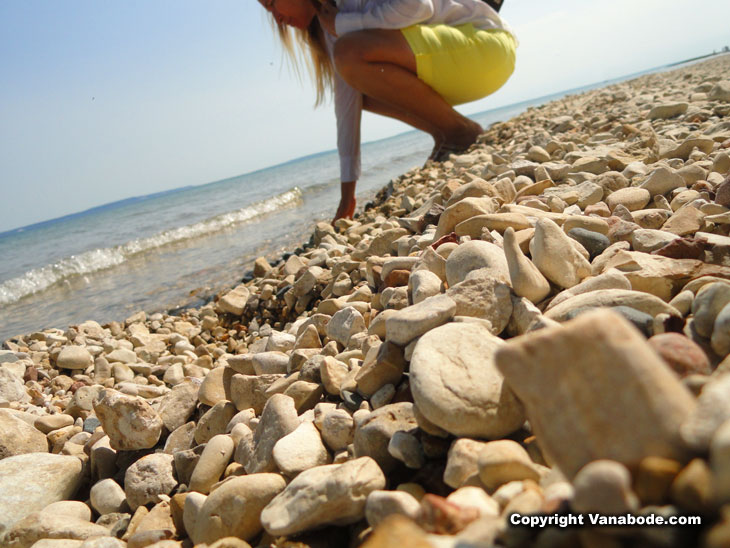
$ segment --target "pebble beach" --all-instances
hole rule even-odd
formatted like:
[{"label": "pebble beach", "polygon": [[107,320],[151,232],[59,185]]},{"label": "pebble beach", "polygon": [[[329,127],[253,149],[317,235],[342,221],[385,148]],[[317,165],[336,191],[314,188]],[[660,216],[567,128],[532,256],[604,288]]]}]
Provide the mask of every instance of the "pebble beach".
[{"label": "pebble beach", "polygon": [[103,325],[95,321],[11,337],[0,348],[0,548],[331,548],[648,547],[730,547],[730,79],[730,54],[673,70],[645,76],[550,102],[490,127],[466,153],[411,170],[390,182],[354,219],[315,223],[307,243],[275,261],[259,256],[239,285],[220,291],[208,304],[170,314],[141,312]]}]

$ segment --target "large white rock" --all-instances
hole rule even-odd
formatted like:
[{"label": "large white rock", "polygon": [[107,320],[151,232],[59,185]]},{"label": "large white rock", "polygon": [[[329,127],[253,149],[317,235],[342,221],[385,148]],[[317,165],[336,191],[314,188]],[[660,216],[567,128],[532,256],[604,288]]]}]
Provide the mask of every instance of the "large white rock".
[{"label": "large white rock", "polygon": [[510,280],[508,265],[502,249],[494,244],[479,240],[472,240],[458,246],[448,257],[446,261],[446,275],[449,286],[453,286],[462,281],[474,270],[485,269],[488,276],[508,284]]},{"label": "large white rock", "polygon": [[410,367],[411,388],[415,404],[427,420],[454,435],[491,439],[503,437],[518,429],[524,421],[525,417],[523,408],[496,368],[493,357],[497,349],[504,344],[502,340],[494,336],[483,326],[470,323],[453,323],[432,330],[419,339],[412,356]]},{"label": "large white rock", "polygon": [[569,288],[574,286],[591,274],[591,265],[575,248],[571,240],[556,223],[544,218],[537,221],[533,238],[530,243],[530,251],[533,262],[544,276],[550,281],[563,288]]},{"label": "large white rock", "polygon": [[686,457],[686,447],[680,437],[680,426],[695,406],[694,398],[634,326],[615,311],[601,310],[583,314],[561,326],[543,329],[526,336],[513,339],[498,350],[496,358],[499,369],[525,405],[532,428],[548,461],[558,467],[568,478],[572,478],[588,462],[600,458],[616,460],[630,467],[635,466],[646,456],[662,456],[680,460]]},{"label": "large white rock", "polygon": [[292,535],[326,525],[344,525],[356,522],[364,517],[366,499],[372,491],[385,489],[385,476],[376,462],[368,456],[345,462],[346,463],[320,466],[301,473],[261,511],[261,522],[268,533],[275,536]]},{"label": "large white rock", "polygon": [[82,482],[82,462],[76,457],[44,453],[31,453],[11,457],[0,460],[0,537],[15,523],[34,512],[40,511],[53,502],[71,499]]}]

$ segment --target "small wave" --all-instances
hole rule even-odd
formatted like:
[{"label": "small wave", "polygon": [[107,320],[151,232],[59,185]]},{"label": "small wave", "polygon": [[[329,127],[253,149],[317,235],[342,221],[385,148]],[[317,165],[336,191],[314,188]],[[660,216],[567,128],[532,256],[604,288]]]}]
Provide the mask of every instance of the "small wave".
[{"label": "small wave", "polygon": [[314,194],[326,190],[340,186],[340,182],[339,178],[335,178],[325,182],[317,183],[304,187],[302,191],[304,195]]},{"label": "small wave", "polygon": [[10,304],[30,295],[43,291],[54,285],[74,277],[87,275],[117,266],[138,254],[165,246],[213,234],[261,216],[295,204],[302,200],[302,192],[297,186],[283,193],[234,211],[224,213],[196,223],[160,232],[150,237],[135,239],[119,246],[92,250],[76,255],[64,258],[55,263],[31,270],[21,276],[6,281],[0,284],[0,304]]}]

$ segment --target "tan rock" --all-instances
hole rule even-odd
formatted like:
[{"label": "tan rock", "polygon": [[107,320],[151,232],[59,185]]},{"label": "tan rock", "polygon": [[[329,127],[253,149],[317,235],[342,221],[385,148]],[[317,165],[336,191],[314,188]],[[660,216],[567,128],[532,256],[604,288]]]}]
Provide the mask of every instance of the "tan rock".
[{"label": "tan rock", "polygon": [[111,447],[118,450],[133,450],[150,448],[155,446],[161,435],[163,424],[162,420],[158,414],[142,397],[128,396],[114,390],[107,389],[100,392],[98,397],[93,404],[95,412],[100,421],[105,433],[109,436]]},{"label": "tan rock", "polygon": [[347,446],[353,442],[354,438],[355,426],[353,418],[348,412],[343,409],[336,409],[327,413],[324,417],[321,428],[322,438],[332,452],[336,452],[347,448]]},{"label": "tan rock", "polygon": [[397,462],[388,450],[390,440],[394,433],[400,431],[408,432],[415,429],[417,425],[413,410],[413,404],[409,402],[400,402],[393,404],[386,405],[372,412],[363,420],[356,423],[353,445],[355,458],[367,456],[373,458],[384,471],[390,471]]},{"label": "tan rock", "polygon": [[265,395],[266,390],[275,382],[285,376],[281,374],[271,375],[243,375],[235,374],[231,380],[231,400],[235,405],[236,409],[241,410],[253,408],[258,415],[262,412],[267,399]]},{"label": "tan rock", "polygon": [[607,235],[609,231],[609,227],[607,222],[601,218],[584,215],[569,215],[566,219],[562,226],[563,231],[567,234],[572,228],[580,228],[605,235]]},{"label": "tan rock", "polygon": [[623,273],[630,282],[632,289],[654,295],[666,301],[677,295],[689,281],[704,276],[717,276],[730,279],[730,267],[708,264],[698,260],[690,259],[674,259],[645,253],[620,250],[602,265],[604,269],[615,268]]},{"label": "tan rock", "polygon": [[446,291],[446,295],[456,303],[455,315],[482,319],[490,322],[492,333],[496,335],[500,334],[508,324],[512,311],[511,294],[509,286],[505,283],[493,278],[485,271],[480,270],[471,273],[465,280],[454,285]]},{"label": "tan rock", "polygon": [[250,294],[250,290],[244,285],[240,285],[221,297],[217,304],[219,311],[231,314],[235,316],[241,316],[244,310]]},{"label": "tan rock", "polygon": [[320,362],[320,374],[324,387],[328,394],[333,395],[339,395],[341,386],[349,370],[348,365],[331,356],[327,356]]},{"label": "tan rock", "polygon": [[483,197],[466,197],[448,206],[440,216],[436,233],[434,237],[437,239],[453,231],[458,224],[470,218],[480,215],[494,213],[497,208],[496,202],[493,198]]},{"label": "tan rock", "polygon": [[395,314],[386,319],[386,339],[398,345],[406,345],[412,340],[430,330],[449,321],[454,315],[456,308],[456,303],[449,297],[445,295],[438,295],[424,300],[419,303],[400,310]]},{"label": "tan rock", "polygon": [[294,401],[291,397],[281,394],[274,394],[266,403],[253,438],[254,449],[250,460],[246,465],[246,471],[250,474],[276,471],[276,465],[272,454],[275,444],[282,438],[296,429],[299,425],[299,421],[295,407]]},{"label": "tan rock", "polygon": [[[231,378],[236,372],[232,367],[216,367],[208,372],[198,390],[198,398],[201,403],[209,406],[213,406],[222,401],[231,399],[227,391],[230,386]],[[253,374],[253,369],[250,373]]]},{"label": "tan rock", "polygon": [[522,406],[503,381],[492,360],[495,351],[504,343],[479,324],[452,323],[430,331],[420,338],[413,353],[410,366],[411,388],[415,404],[426,419],[437,426],[457,436],[498,438],[513,432],[522,425],[524,418]]},{"label": "tan rock", "polygon": [[698,209],[690,206],[686,206],[677,211],[665,222],[661,228],[664,231],[675,234],[678,236],[689,236],[694,234],[702,229],[704,224],[704,219],[706,215]]},{"label": "tan rock", "polygon": [[0,459],[0,510],[0,537],[17,522],[34,512],[38,512],[53,502],[71,499],[79,488],[83,479],[81,460],[75,457],[45,453],[32,453]]},{"label": "tan rock", "polygon": [[558,225],[548,219],[540,219],[536,224],[534,236],[530,243],[530,251],[533,263],[548,280],[563,288],[568,288],[578,284],[583,279],[592,273],[590,264],[573,246],[573,240],[564,233]]},{"label": "tan rock", "polygon": [[200,458],[193,471],[189,484],[189,490],[207,494],[210,492],[212,486],[220,480],[233,454],[234,448],[234,442],[230,435],[220,434],[210,439],[206,445]]},{"label": "tan rock", "polygon": [[161,502],[160,495],[169,495],[178,484],[174,476],[173,463],[174,459],[172,455],[161,453],[154,453],[143,457],[132,464],[125,473],[124,486],[128,505],[133,511],[144,504]]},{"label": "tan rock", "polygon": [[[528,417],[545,456],[570,479],[587,463],[598,458],[609,458],[630,466],[637,466],[644,457],[653,455],[681,459],[686,456],[686,450],[679,436],[680,424],[695,406],[694,399],[669,368],[656,354],[635,328],[615,312],[601,310],[584,314],[558,328],[548,328],[509,342],[496,353],[497,365],[527,408]],[[560,397],[554,398],[555,390],[559,391]]]},{"label": "tan rock", "polygon": [[230,479],[217,488],[203,503],[194,520],[195,527],[190,536],[195,543],[205,543],[210,544],[221,538],[232,536],[251,541],[262,529],[260,517],[261,511],[277,495],[286,487],[285,481],[279,474],[258,473]]},{"label": "tan rock", "polygon": [[367,456],[343,463],[315,467],[300,474],[261,511],[261,521],[267,532],[274,536],[291,535],[326,525],[344,525],[358,521],[364,517],[366,500],[370,492],[385,488],[385,477],[376,462]]},{"label": "tan rock", "polygon": [[465,280],[470,273],[476,270],[483,270],[489,276],[505,283],[509,283],[509,271],[503,250],[494,244],[479,240],[475,240],[459,245],[446,259],[446,276],[449,286],[453,286],[460,282]]},{"label": "tan rock", "polygon": [[358,391],[366,397],[370,397],[387,384],[397,385],[401,379],[406,368],[406,362],[404,358],[402,348],[386,340],[382,345],[371,348],[366,356],[362,366],[355,376]]},{"label": "tan rock", "polygon": [[504,240],[503,245],[510,275],[510,279],[513,290],[519,296],[524,297],[535,303],[542,301],[550,292],[550,287],[549,283],[538,269],[523,253],[518,243],[513,228],[508,228],[504,233]]},{"label": "tan rock", "polygon": [[649,191],[643,188],[633,187],[630,187],[617,190],[609,195],[605,201],[611,211],[614,211],[618,205],[622,205],[630,211],[642,210],[649,202],[651,198]]},{"label": "tan rock", "polygon": [[530,480],[539,481],[539,474],[534,464],[531,460],[526,450],[517,442],[510,440],[499,440],[486,443],[481,449],[478,458],[479,477],[484,485],[492,492],[502,485],[512,481]]},{"label": "tan rock", "polygon": [[235,415],[237,411],[236,406],[228,401],[221,401],[204,413],[197,423],[194,435],[195,443],[202,444],[206,443],[216,435],[225,433],[227,425]]},{"label": "tan rock", "polygon": [[326,449],[319,432],[312,422],[302,422],[295,430],[278,440],[272,449],[272,456],[279,470],[286,475],[292,477],[308,469],[331,463],[331,458]]},{"label": "tan rock", "polygon": [[6,534],[4,538],[4,546],[11,548],[30,548],[38,541],[42,539],[66,539],[83,540],[109,536],[109,530],[105,527],[75,517],[37,512],[29,515],[16,523]]},{"label": "tan rock", "polygon": [[599,459],[589,463],[580,470],[574,480],[575,494],[571,504],[574,511],[582,513],[621,514],[636,512],[639,506],[639,502],[636,496],[631,490],[631,473],[622,463],[605,459]]},{"label": "tan rock", "polygon": [[112,478],[107,478],[95,483],[90,490],[90,501],[93,508],[100,515],[116,512],[123,512],[126,507],[126,495],[123,489]]},{"label": "tan rock", "polygon": [[478,215],[470,218],[456,225],[454,230],[458,236],[463,236],[467,235],[475,239],[481,238],[482,230],[486,229],[490,231],[495,230],[501,233],[508,228],[515,230],[521,230],[533,227],[528,218],[520,213],[491,213],[493,214]]},{"label": "tan rock", "polygon": [[647,190],[652,197],[656,195],[664,195],[677,188],[685,188],[686,186],[683,178],[672,170],[666,167],[662,166],[652,171],[641,185],[641,188]]},{"label": "tan rock", "polygon": [[452,443],[449,449],[446,466],[443,477],[443,481],[449,486],[456,489],[466,485],[471,485],[475,484],[479,474],[478,460],[481,452],[488,443],[466,438],[459,438]]},{"label": "tan rock", "polygon": [[199,379],[187,378],[173,387],[173,388],[167,395],[163,397],[158,410],[159,415],[166,429],[171,432],[185,424],[194,412],[198,399],[198,394],[200,383]]},{"label": "tan rock", "polygon": [[368,539],[363,546],[363,548],[434,548],[435,545],[428,541],[428,537],[424,530],[412,520],[405,516],[398,514],[394,514],[386,518],[381,522]]},{"label": "tan rock", "polygon": [[365,515],[367,520],[371,527],[375,527],[388,517],[395,514],[402,515],[414,520],[418,519],[420,511],[420,506],[419,501],[410,494],[403,491],[395,491],[377,490],[371,492],[368,496],[366,503]]},{"label": "tan rock", "polygon": [[64,346],[58,355],[56,363],[59,369],[83,370],[92,365],[93,363],[93,359],[87,348],[80,346]]},{"label": "tan rock", "polygon": [[422,269],[411,273],[409,277],[408,284],[409,290],[411,294],[413,304],[417,304],[429,297],[435,296],[442,292],[442,288],[443,284],[441,279],[435,274],[428,270]]},{"label": "tan rock", "polygon": [[45,435],[33,426],[18,418],[6,410],[0,409],[0,460],[10,457],[23,454],[41,452],[46,453],[50,449]]}]

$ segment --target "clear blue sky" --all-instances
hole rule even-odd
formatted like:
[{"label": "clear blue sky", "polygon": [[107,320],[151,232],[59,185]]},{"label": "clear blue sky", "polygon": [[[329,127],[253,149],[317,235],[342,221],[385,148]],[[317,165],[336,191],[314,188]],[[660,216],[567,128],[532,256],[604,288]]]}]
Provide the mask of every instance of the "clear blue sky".
[{"label": "clear blue sky", "polygon": [[[134,0],[125,2],[81,0],[1,0],[0,9],[0,232],[132,196],[227,178],[335,146],[334,116],[330,105],[313,110],[314,95],[309,81],[298,82],[286,67],[262,9],[255,0]],[[509,83],[493,96],[460,108],[461,112],[472,113],[627,74],[703,54],[730,44],[730,3],[726,0],[590,0],[506,0],[503,14],[521,39],[516,71]],[[363,140],[373,140],[407,130],[405,125],[366,114],[363,126]]]}]

